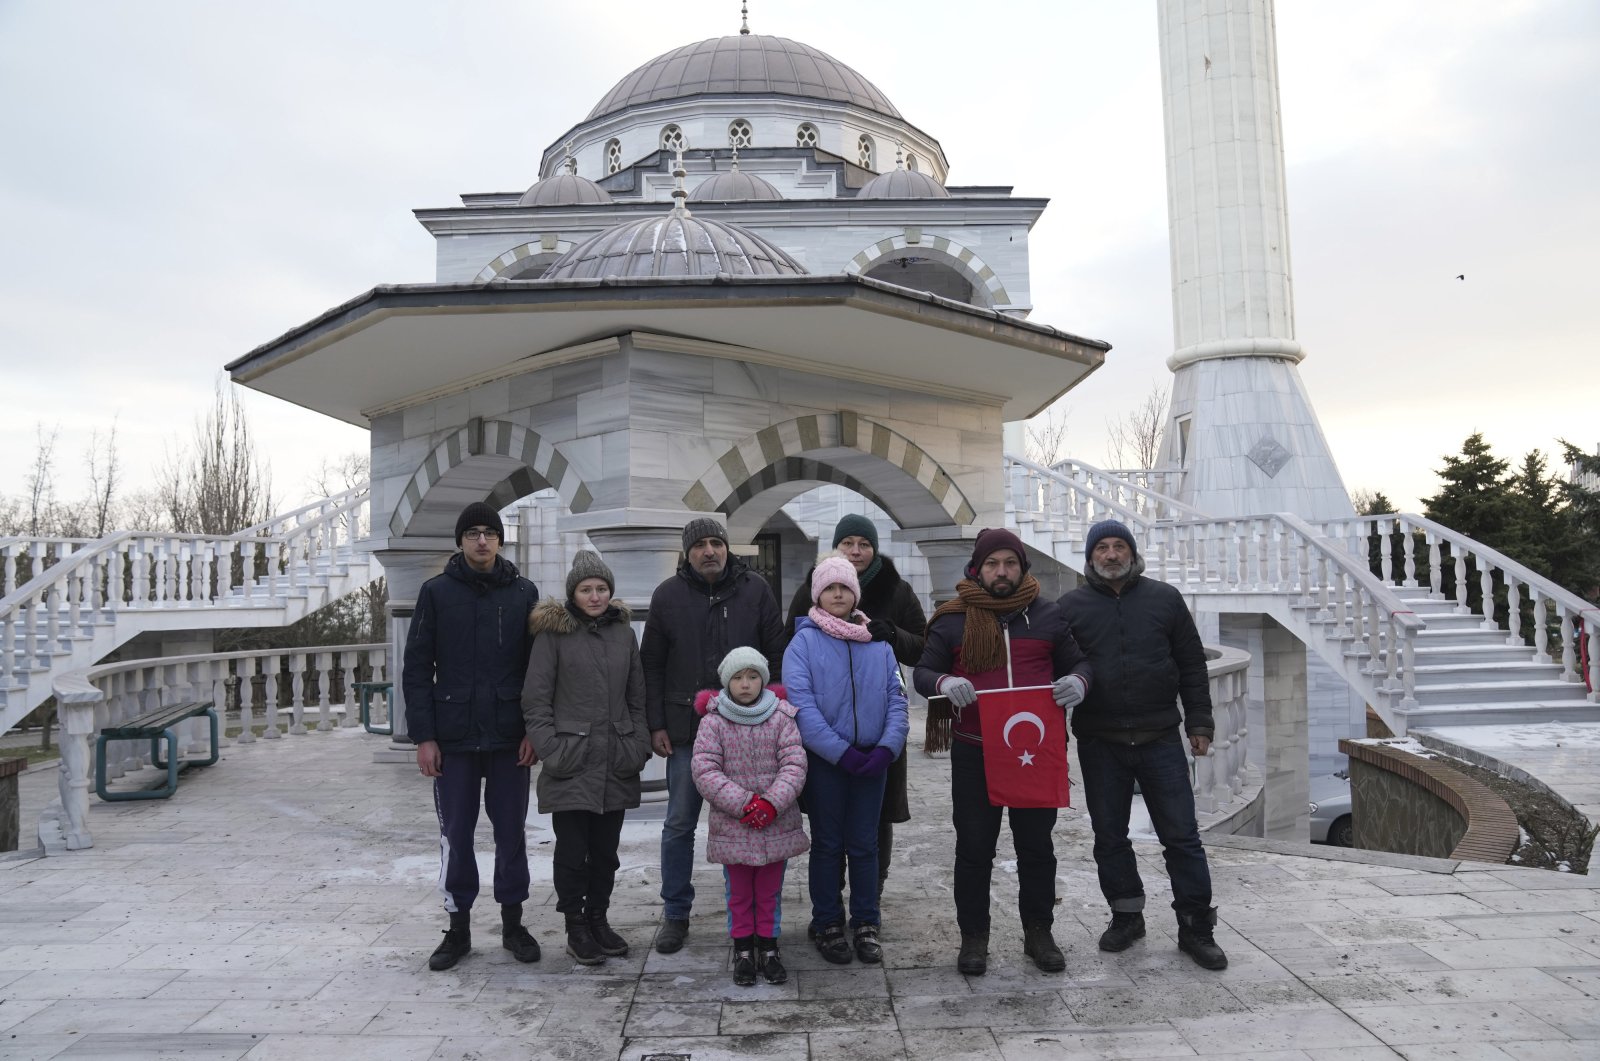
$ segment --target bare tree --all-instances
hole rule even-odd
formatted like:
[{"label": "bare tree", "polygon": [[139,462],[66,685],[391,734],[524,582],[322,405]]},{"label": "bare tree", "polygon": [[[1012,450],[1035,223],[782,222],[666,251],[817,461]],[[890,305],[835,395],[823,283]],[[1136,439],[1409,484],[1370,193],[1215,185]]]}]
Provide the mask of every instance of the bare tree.
[{"label": "bare tree", "polygon": [[258,456],[246,415],[237,392],[228,388],[219,377],[210,410],[196,421],[190,450],[169,451],[158,488],[173,530],[181,533],[230,534],[270,516],[272,508],[270,472],[265,461]]},{"label": "bare tree", "polygon": [[42,423],[36,423],[36,446],[32,463],[25,479],[27,488],[26,503],[26,533],[31,536],[46,534],[52,530],[55,505],[54,470],[54,451],[59,433],[59,424],[46,433]]},{"label": "bare tree", "polygon": [[1027,422],[1026,429],[1026,442],[1027,456],[1036,463],[1050,467],[1065,457],[1068,431],[1068,417],[1066,411],[1053,408],[1050,411]]},{"label": "bare tree", "polygon": [[88,511],[91,536],[97,538],[104,536],[111,525],[117,491],[122,472],[117,444],[117,422],[114,418],[103,441],[97,428],[93,431],[85,458],[90,488]]},{"label": "bare tree", "polygon": [[1160,455],[1162,436],[1166,421],[1169,389],[1159,382],[1153,382],[1149,394],[1133,409],[1122,417],[1107,421],[1108,438],[1107,453],[1110,467],[1116,469],[1134,468],[1147,469],[1154,468]]}]

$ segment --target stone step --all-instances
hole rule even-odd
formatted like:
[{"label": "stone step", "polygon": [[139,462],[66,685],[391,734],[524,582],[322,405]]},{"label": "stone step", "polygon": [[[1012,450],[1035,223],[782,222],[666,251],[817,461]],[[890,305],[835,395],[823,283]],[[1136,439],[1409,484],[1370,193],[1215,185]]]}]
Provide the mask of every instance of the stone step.
[{"label": "stone step", "polygon": [[[1418,666],[1450,663],[1458,661],[1464,663],[1496,663],[1533,662],[1533,649],[1528,646],[1487,643],[1478,643],[1462,645],[1426,642],[1419,638],[1415,651],[1415,660]],[[1386,647],[1381,655],[1388,656]]]},{"label": "stone step", "polygon": [[1415,670],[1417,686],[1457,683],[1535,683],[1545,681],[1560,681],[1561,667],[1555,663],[1540,664],[1529,661],[1513,662],[1461,662],[1439,663],[1419,659]]},{"label": "stone step", "polygon": [[1530,701],[1556,703],[1584,699],[1587,692],[1581,683],[1557,680],[1547,680],[1499,683],[1493,682],[1445,682],[1416,686],[1416,698],[1420,704],[1428,706],[1450,706]]},{"label": "stone step", "polygon": [[1486,703],[1468,703],[1435,706],[1425,705],[1409,710],[1395,709],[1409,731],[1421,728],[1481,725],[1518,725],[1557,722],[1600,722],[1600,705],[1584,700],[1559,701],[1527,700]]}]

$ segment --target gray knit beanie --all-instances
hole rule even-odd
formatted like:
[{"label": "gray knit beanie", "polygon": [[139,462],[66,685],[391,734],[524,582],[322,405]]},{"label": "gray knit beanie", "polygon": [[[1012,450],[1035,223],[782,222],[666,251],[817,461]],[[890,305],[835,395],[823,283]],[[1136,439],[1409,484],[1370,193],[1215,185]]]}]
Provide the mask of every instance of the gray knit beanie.
[{"label": "gray knit beanie", "polygon": [[612,594],[616,593],[613,572],[594,551],[581,549],[574,558],[572,567],[566,578],[565,585],[567,600],[573,600],[578,585],[586,579],[595,578],[602,579],[607,585]]},{"label": "gray knit beanie", "polygon": [[768,684],[770,677],[769,665],[766,656],[753,647],[741,646],[730,651],[724,658],[718,668],[718,675],[723,687],[727,689],[730,679],[742,670],[753,669],[759,674],[763,685]]},{"label": "gray knit beanie", "polygon": [[862,514],[850,513],[841,518],[835,526],[832,545],[835,549],[845,537],[858,536],[867,539],[876,554],[880,549],[878,529],[872,520]]},{"label": "gray knit beanie", "polygon": [[682,534],[683,549],[686,554],[695,543],[705,538],[716,538],[726,545],[728,541],[728,532],[722,523],[712,517],[698,517],[685,525]]}]

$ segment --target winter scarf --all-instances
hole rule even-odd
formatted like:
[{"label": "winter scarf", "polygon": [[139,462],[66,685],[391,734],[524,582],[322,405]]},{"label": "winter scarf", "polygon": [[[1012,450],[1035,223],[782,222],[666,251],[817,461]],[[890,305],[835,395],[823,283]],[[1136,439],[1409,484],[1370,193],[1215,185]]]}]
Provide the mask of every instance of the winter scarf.
[{"label": "winter scarf", "polygon": [[719,714],[731,722],[742,725],[757,725],[767,720],[777,707],[778,697],[770,688],[763,688],[760,697],[752,705],[742,705],[735,702],[725,689],[715,697],[714,706]]},{"label": "winter scarf", "polygon": [[852,619],[859,619],[860,623],[838,618],[825,611],[819,606],[813,606],[807,616],[825,633],[837,639],[860,642],[869,642],[873,639],[865,624],[867,619],[865,613],[857,611],[852,614]]},{"label": "winter scarf", "polygon": [[875,554],[872,560],[866,568],[858,574],[859,584],[863,591],[876,575],[882,570],[884,565],[882,557]]},{"label": "winter scarf", "polygon": [[941,604],[934,613],[934,621],[943,615],[966,613],[961,648],[961,667],[968,674],[992,670],[1004,664],[1004,643],[998,620],[999,615],[1026,609],[1038,596],[1041,588],[1033,575],[1027,574],[1023,578],[1016,591],[1007,597],[999,598],[992,596],[975,580],[965,579],[957,584],[958,598]]}]

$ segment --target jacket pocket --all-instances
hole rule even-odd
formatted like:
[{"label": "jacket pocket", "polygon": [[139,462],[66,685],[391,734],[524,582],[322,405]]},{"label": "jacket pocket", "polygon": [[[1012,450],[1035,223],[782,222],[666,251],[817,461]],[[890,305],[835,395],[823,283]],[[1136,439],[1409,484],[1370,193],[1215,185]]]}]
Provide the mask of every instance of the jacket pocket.
[{"label": "jacket pocket", "polygon": [[497,736],[503,739],[518,740],[525,734],[526,727],[521,708],[521,690],[517,688],[503,687],[497,689],[494,710],[494,725]]},{"label": "jacket pocket", "polygon": [[640,774],[648,761],[651,753],[650,745],[636,729],[631,721],[615,721],[610,724],[615,732],[611,747],[610,766],[612,774],[619,779],[631,779]]},{"label": "jacket pocket", "polygon": [[554,778],[572,778],[582,771],[590,745],[590,724],[586,722],[576,723],[558,721],[555,726],[556,735],[553,746],[548,753],[543,749],[539,749],[544,771]]},{"label": "jacket pocket", "polygon": [[470,736],[471,687],[449,687],[435,686],[432,696],[435,716],[434,725],[436,740],[443,742],[462,741]]}]

